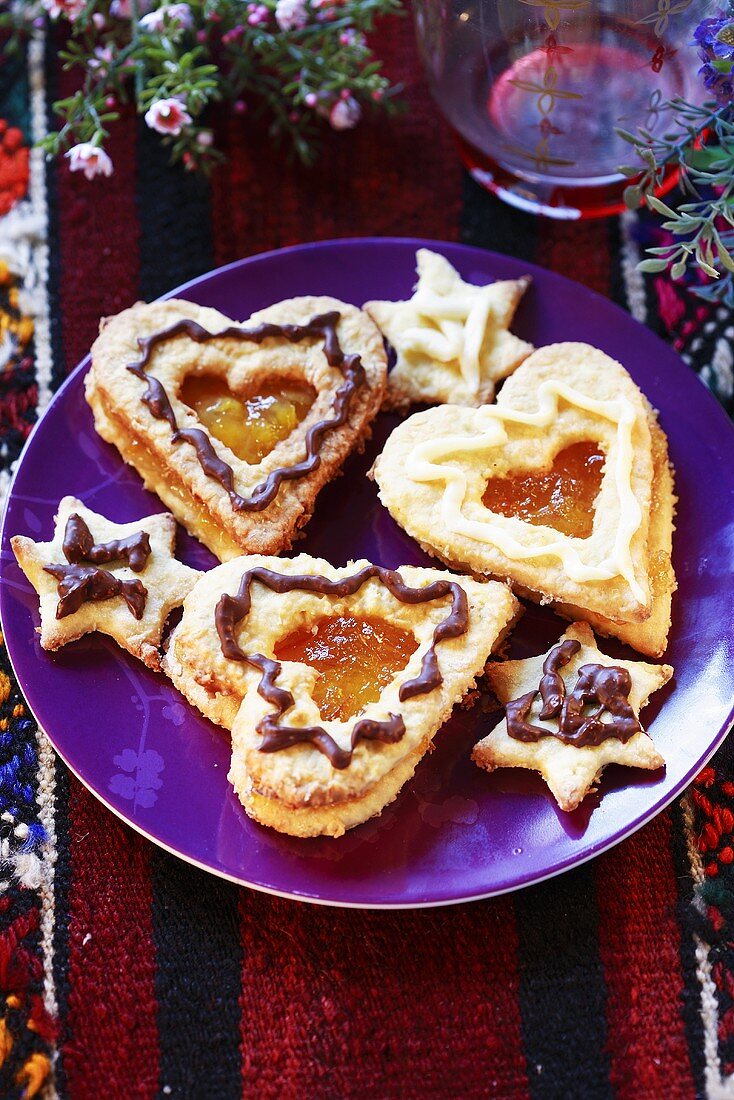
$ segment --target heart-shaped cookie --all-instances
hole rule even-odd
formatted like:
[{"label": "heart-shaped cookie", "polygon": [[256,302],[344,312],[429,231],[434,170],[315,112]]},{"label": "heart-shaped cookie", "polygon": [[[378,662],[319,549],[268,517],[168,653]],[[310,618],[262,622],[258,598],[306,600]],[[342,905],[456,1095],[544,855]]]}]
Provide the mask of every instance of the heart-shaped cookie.
[{"label": "heart-shaped cookie", "polygon": [[331,298],[305,297],[284,301],[252,316],[246,324],[238,326],[217,311],[178,300],[136,305],[104,323],[92,350],[92,366],[86,378],[86,393],[99,434],[114,445],[185,527],[224,561],[245,552],[281,552],[310,517],[318,491],[335,476],[350,451],[364,443],[383,396],[386,378],[386,361],[382,339],[371,319],[359,309]]},{"label": "heart-shaped cookie", "polygon": [[292,559],[252,556],[229,562],[204,575],[185,604],[183,618],[172,634],[163,666],[178,688],[210,718],[233,729],[230,779],[250,816],[292,836],[337,835],[381,811],[409,778],[454,706],[473,686],[490,653],[498,646],[519,615],[519,605],[505,585],[457,577],[442,570],[405,567],[393,572],[360,560],[338,569],[323,560],[300,555]]},{"label": "heart-shaped cookie", "polygon": [[568,617],[588,618],[600,632],[616,635],[642,651],[656,656],[664,651],[670,624],[670,598],[675,585],[670,559],[674,499],[665,439],[647,402],[622,366],[597,349],[577,342],[539,348],[506,382],[495,405],[474,409],[443,406],[413,415],[393,432],[373,469],[382,501],[400,525],[424,547],[451,565],[507,580],[520,592],[545,603],[553,602]]}]

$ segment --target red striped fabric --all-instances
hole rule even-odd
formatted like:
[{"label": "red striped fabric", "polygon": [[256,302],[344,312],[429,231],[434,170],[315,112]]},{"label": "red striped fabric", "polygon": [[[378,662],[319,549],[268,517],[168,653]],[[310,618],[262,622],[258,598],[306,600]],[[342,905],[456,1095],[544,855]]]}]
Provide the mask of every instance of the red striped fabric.
[{"label": "red striped fabric", "polygon": [[518,997],[517,936],[512,902],[505,899],[447,910],[412,912],[364,912],[303,906],[242,891],[240,904],[243,956],[242,991],[242,1094],[268,1100],[324,1095],[342,1097],[375,1095],[411,1098],[458,1095],[524,1098],[527,1086]]},{"label": "red striped fabric", "polygon": [[365,121],[351,134],[325,135],[323,155],[314,168],[287,162],[283,150],[278,150],[245,118],[228,111],[218,126],[229,162],[214,175],[212,183],[212,215],[216,264],[226,263],[257,252],[294,243],[337,236],[374,235],[416,235],[448,239],[456,239],[461,201],[461,169],[449,132],[432,105],[412,43],[413,30],[410,19],[394,19],[387,24],[379,45],[387,73],[404,84],[407,113],[391,120]]},{"label": "red striped fabric", "polygon": [[157,1095],[158,1077],[158,1036],[154,988],[155,966],[152,932],[149,844],[112,815],[79,783],[73,780],[69,805],[72,845],[68,922],[69,936],[68,1009],[64,1063],[68,1094],[76,1100],[127,1100],[133,1095],[139,1100]]},{"label": "red striped fabric", "polygon": [[608,296],[610,291],[610,274],[612,261],[609,220],[600,219],[582,223],[551,222],[543,225],[543,231],[539,236],[536,262],[541,266],[547,267],[569,278],[580,281],[597,292]]},{"label": "red striped fabric", "polygon": [[[58,237],[55,245],[61,252],[60,311],[65,369],[70,371],[88,351],[98,332],[100,318],[111,315],[132,304],[138,296],[138,244],[134,186],[136,121],[134,111],[125,107],[121,119],[111,130],[109,152],[114,164],[112,177],[87,181],[81,173],[72,174],[64,163],[59,166],[56,177],[57,202],[56,211]],[[76,76],[59,71],[59,97],[74,92]]]},{"label": "red striped fabric", "polygon": [[670,813],[664,813],[620,846],[600,858],[595,865],[600,916],[599,941],[607,988],[608,1051],[611,1061],[611,1077],[618,1100],[637,1100],[641,1097],[665,1096],[669,1100],[683,1100],[695,1094],[683,1017],[684,980],[680,955],[681,934],[676,915],[678,892],[671,853],[672,829]]},{"label": "red striped fabric", "polygon": [[[68,929],[68,973],[64,976],[68,1009],[64,1024],[63,1069],[67,1093],[79,1099],[129,1097],[133,1081],[137,1098],[155,1097],[158,1083],[157,1031],[154,990],[155,966],[152,929],[149,845],[110,814],[72,776],[68,809],[71,849],[68,909],[57,909],[56,924]],[[100,319],[133,303],[138,296],[139,254],[134,182],[136,158],[134,113],[128,108],[113,129],[109,149],[115,169],[111,178],[90,182],[61,164],[56,173],[54,220],[61,272],[59,299],[64,366],[68,372],[86,354],[97,333]],[[57,68],[57,95],[71,93],[74,78]]]}]

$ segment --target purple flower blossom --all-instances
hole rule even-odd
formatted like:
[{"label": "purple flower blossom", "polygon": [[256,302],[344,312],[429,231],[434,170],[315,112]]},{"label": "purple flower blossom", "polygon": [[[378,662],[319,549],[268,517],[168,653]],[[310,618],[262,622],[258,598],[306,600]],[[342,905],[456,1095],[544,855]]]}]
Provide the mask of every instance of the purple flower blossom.
[{"label": "purple flower blossom", "polygon": [[732,72],[734,65],[734,16],[727,16],[720,10],[716,16],[705,19],[695,29],[693,43],[698,46],[699,57],[704,63],[699,70],[705,87],[712,93],[718,103],[723,106],[734,102],[734,78]]},{"label": "purple flower blossom", "polygon": [[135,805],[150,808],[158,798],[157,791],[164,785],[159,775],[164,769],[164,761],[159,753],[151,749],[146,749],[139,753],[129,747],[121,753],[113,757],[113,762],[119,771],[110,778],[109,789],[122,797],[133,801]]}]

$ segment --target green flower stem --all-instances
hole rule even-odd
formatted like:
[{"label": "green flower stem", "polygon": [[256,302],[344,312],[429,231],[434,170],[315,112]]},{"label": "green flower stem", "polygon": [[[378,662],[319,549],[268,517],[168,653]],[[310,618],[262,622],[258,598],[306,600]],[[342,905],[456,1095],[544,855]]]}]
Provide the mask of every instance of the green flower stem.
[{"label": "green flower stem", "polygon": [[[699,106],[678,98],[655,106],[672,117],[672,129],[654,137],[647,129],[635,135],[622,130],[617,132],[635,149],[640,165],[624,165],[620,170],[632,181],[625,191],[625,202],[632,209],[644,204],[666,219],[661,225],[674,237],[671,244],[647,249],[649,258],[639,264],[640,270],[652,273],[668,271],[673,279],[683,278],[693,265],[711,282],[693,285],[693,292],[706,299],[734,306],[734,233],[722,230],[723,223],[734,226],[734,105],[709,103]],[[671,165],[680,169],[680,190],[694,201],[680,202],[674,209],[653,194]]]},{"label": "green flower stem", "polygon": [[[326,124],[324,118],[343,93],[368,109],[394,110],[398,89],[385,78],[365,39],[378,17],[401,13],[400,0],[350,0],[329,10],[336,18],[324,19],[326,11],[311,7],[311,0],[304,0],[305,27],[282,32],[275,22],[276,0],[261,0],[269,14],[265,25],[249,25],[247,0],[189,0],[192,27],[166,19],[160,32],[140,28],[141,0],[131,0],[131,19],[110,16],[110,0],[88,0],[79,18],[71,23],[62,15],[59,20],[68,32],[60,57],[66,69],[79,68],[84,73],[80,91],[54,104],[60,123],[58,131],[46,135],[41,144],[49,155],[58,155],[79,142],[92,141],[102,147],[119,113],[108,101],[125,102],[132,99],[141,114],[157,99],[179,98],[193,119],[178,135],[162,135],[174,161],[184,160],[187,167],[207,170],[222,157],[208,142],[200,142],[203,112],[214,100],[237,101],[244,97],[255,115],[267,114],[274,139],[286,138],[297,157],[309,164],[315,157],[319,133]],[[15,40],[31,35],[38,9],[36,4],[16,4],[0,13],[0,28],[9,28]],[[110,58],[99,65],[95,48],[101,47]],[[92,16],[103,15],[101,30],[96,26]],[[339,41],[347,30],[355,32],[351,40]],[[154,11],[165,5],[159,0],[152,5]],[[236,41],[226,38],[235,31]]]}]

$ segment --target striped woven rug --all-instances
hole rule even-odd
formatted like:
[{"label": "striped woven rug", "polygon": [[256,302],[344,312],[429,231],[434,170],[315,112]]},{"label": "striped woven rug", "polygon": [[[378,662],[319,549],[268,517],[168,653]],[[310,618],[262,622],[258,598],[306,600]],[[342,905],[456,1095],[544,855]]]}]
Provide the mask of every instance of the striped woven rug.
[{"label": "striped woven rug", "polygon": [[[2,1097],[138,1098],[471,1097],[650,1100],[734,1096],[734,756],[726,745],[684,798],[617,849],[569,874],[510,897],[443,910],[371,913],[304,906],[239,889],[192,869],[143,841],[104,809],[71,777],[36,730],[2,653],[0,679],[0,1091]],[[112,179],[89,184],[31,150],[50,116],[50,102],[72,90],[51,42],[33,42],[26,56],[0,65],[0,487],[3,491],[30,429],[53,392],[90,346],[100,318],[228,261],[278,246],[333,236],[397,234],[457,239],[546,265],[611,297],[671,342],[731,411],[733,405],[732,316],[703,304],[663,278],[644,278],[634,269],[642,248],[662,231],[632,215],[578,226],[535,221],[496,202],[465,177],[417,70],[408,20],[384,24],[376,45],[406,89],[407,113],[330,139],[314,171],[287,165],[254,127],[231,115],[213,119],[229,161],[209,182],[169,168],[157,140],[128,113],[114,131]]]}]

